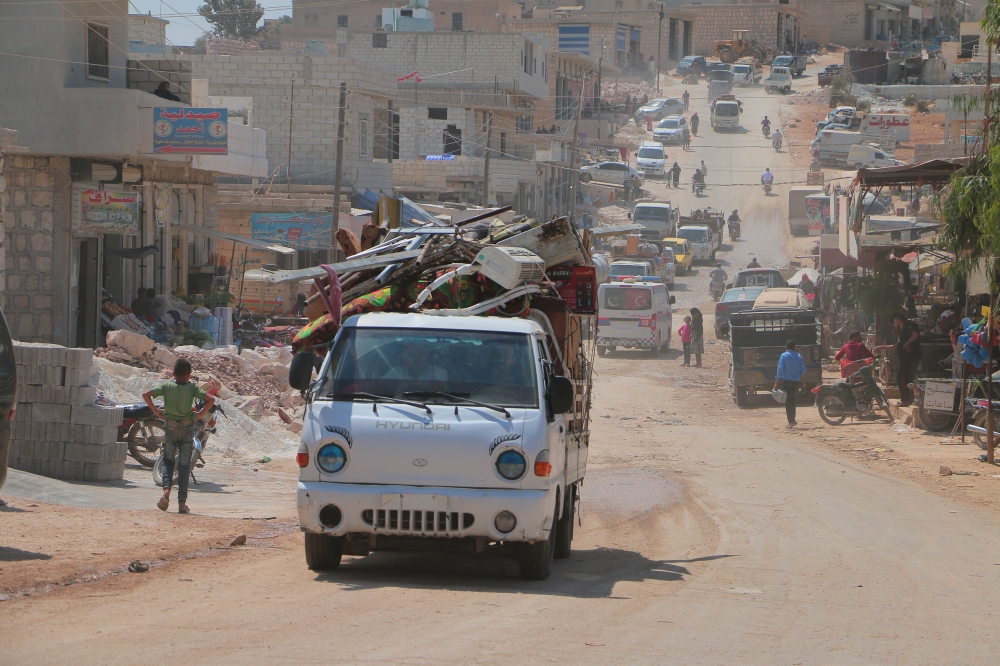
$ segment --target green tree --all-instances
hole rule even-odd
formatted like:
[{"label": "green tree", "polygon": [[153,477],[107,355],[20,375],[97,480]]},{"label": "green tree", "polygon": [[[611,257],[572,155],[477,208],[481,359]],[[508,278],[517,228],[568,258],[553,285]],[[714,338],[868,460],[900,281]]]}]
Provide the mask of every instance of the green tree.
[{"label": "green tree", "polygon": [[263,16],[264,10],[260,4],[254,0],[206,0],[206,4],[198,8],[198,12],[206,21],[212,25],[212,31],[214,35],[231,39],[247,40],[257,35],[260,31],[258,24]]}]

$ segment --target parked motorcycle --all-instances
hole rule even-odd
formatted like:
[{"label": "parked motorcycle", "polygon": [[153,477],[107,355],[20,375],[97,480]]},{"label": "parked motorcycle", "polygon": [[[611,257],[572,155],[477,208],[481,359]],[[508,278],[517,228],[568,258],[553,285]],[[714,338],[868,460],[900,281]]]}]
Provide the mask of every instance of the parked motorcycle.
[{"label": "parked motorcycle", "polygon": [[[207,445],[210,435],[215,434],[217,422],[216,414],[226,415],[221,405],[216,404],[210,409],[211,419],[198,421],[198,429],[194,437],[194,446],[192,451],[190,472],[192,481],[197,485],[197,480],[194,474],[194,468],[203,468],[205,464],[203,453]],[[159,487],[162,483],[164,457],[162,447],[153,467],[152,472],[154,483]],[[173,483],[177,484],[178,476],[178,466],[175,464],[173,474]],[[204,405],[204,401],[197,401],[194,408],[199,411]]]},{"label": "parked motorcycle", "polygon": [[[966,429],[973,434],[974,441],[982,450],[987,450],[988,446],[987,434],[988,416],[987,401],[980,398],[967,398],[967,405],[973,412],[970,418],[971,422],[966,425]],[[1000,432],[996,432],[1000,425],[1000,401],[994,400],[992,406],[994,425],[994,436],[995,446],[1000,444]]]},{"label": "parked motorcycle", "polygon": [[692,182],[692,191],[695,195],[700,197],[705,191],[706,186],[704,182]]},{"label": "parked motorcycle", "polygon": [[836,426],[842,424],[848,416],[855,418],[880,418],[876,410],[881,409],[893,420],[885,394],[876,382],[873,371],[872,359],[868,359],[864,366],[841,382],[834,385],[822,385],[814,387],[812,391],[816,396],[816,404],[821,419],[828,424]]},{"label": "parked motorcycle", "polygon": [[718,281],[712,281],[709,286],[710,293],[713,301],[719,301],[723,294],[725,290],[725,286],[722,282]]},{"label": "parked motorcycle", "polygon": [[128,453],[140,464],[146,467],[153,467],[157,457],[162,449],[165,436],[165,429],[163,421],[154,416],[151,409],[144,403],[124,405],[124,417],[122,422],[118,427],[118,441],[126,441],[128,445]]},{"label": "parked motorcycle", "polygon": [[728,231],[729,237],[731,241],[735,241],[739,239],[741,230],[741,226],[739,222],[728,222]]}]

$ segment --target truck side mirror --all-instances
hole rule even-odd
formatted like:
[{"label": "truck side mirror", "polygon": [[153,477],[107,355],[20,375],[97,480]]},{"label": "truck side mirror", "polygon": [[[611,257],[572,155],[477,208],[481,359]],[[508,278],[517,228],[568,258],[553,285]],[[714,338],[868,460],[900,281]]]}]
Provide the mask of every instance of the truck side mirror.
[{"label": "truck side mirror", "polygon": [[571,380],[563,376],[554,375],[549,378],[549,387],[547,397],[550,410],[553,414],[563,414],[569,412],[573,406],[575,395],[575,388]]},{"label": "truck side mirror", "polygon": [[310,352],[300,352],[295,354],[290,362],[288,380],[289,386],[299,391],[303,391],[309,388],[312,378],[312,373],[314,368],[313,361],[314,354]]},{"label": "truck side mirror", "polygon": [[669,298],[669,302],[671,305],[676,304],[676,298],[674,295],[670,295]]}]

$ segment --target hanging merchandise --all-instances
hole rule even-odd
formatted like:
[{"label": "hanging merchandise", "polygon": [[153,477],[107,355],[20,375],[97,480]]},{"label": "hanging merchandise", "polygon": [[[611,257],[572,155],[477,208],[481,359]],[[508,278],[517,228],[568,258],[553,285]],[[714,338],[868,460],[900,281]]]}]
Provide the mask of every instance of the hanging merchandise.
[{"label": "hanging merchandise", "polygon": [[[977,368],[982,368],[988,361],[990,353],[989,349],[991,345],[990,334],[988,323],[990,319],[984,318],[979,324],[973,324],[970,318],[964,318],[962,322],[964,333],[956,339],[964,345],[961,355],[964,360]],[[995,335],[991,343],[995,343]]]},{"label": "hanging merchandise", "polygon": [[156,183],[154,186],[154,216],[158,227],[164,227],[169,216],[170,210],[170,196],[172,193],[172,186],[167,183]]}]

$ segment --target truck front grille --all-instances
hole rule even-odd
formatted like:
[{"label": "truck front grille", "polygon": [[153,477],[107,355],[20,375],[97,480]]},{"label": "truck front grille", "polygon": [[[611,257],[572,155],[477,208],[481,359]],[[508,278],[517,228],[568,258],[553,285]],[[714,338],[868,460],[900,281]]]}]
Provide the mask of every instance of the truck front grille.
[{"label": "truck front grille", "polygon": [[362,520],[377,531],[395,534],[421,536],[463,536],[462,532],[474,524],[474,514],[468,513],[437,511],[368,509],[362,512]]}]

